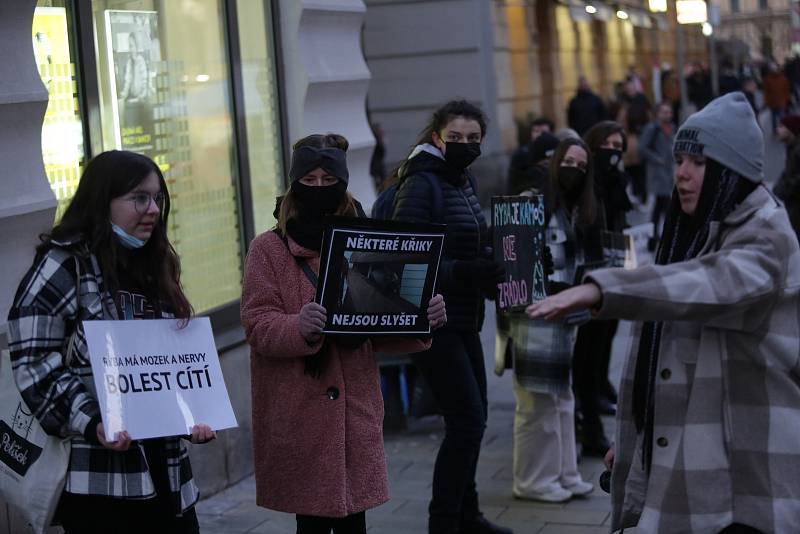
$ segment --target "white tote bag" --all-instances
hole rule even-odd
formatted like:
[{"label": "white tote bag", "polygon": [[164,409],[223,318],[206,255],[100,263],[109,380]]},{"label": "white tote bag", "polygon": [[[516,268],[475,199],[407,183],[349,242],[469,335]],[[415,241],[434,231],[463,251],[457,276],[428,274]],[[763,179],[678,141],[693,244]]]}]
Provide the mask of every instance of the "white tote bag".
[{"label": "white tote bag", "polygon": [[23,400],[14,381],[9,350],[3,350],[0,354],[0,497],[23,515],[36,533],[44,533],[50,525],[63,490],[70,454],[70,438],[64,439],[46,434]]}]

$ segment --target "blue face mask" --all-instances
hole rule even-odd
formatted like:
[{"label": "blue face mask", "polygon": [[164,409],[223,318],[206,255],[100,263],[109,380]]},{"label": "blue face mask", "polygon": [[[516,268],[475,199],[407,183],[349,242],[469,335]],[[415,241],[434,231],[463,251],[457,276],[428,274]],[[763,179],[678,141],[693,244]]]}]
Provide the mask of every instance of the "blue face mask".
[{"label": "blue face mask", "polygon": [[135,237],[128,234],[121,228],[115,224],[111,222],[112,230],[116,235],[120,244],[125,248],[130,249],[137,249],[141,248],[145,245],[147,241]]}]

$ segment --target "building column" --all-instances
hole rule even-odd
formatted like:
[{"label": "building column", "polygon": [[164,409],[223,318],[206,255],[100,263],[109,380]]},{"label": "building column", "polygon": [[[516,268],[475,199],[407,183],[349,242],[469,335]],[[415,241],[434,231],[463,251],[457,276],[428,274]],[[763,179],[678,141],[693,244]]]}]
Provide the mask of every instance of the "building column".
[{"label": "building column", "polygon": [[0,2],[0,46],[6,59],[0,62],[0,126],[0,159],[3,163],[3,177],[0,181],[0,242],[3,250],[0,256],[0,347],[5,348],[6,319],[17,285],[32,260],[38,235],[52,227],[56,206],[56,201],[45,174],[41,146],[41,128],[48,101],[48,94],[39,76],[33,52],[31,26],[36,0],[16,0],[12,2]]},{"label": "building column", "polygon": [[369,172],[369,165],[375,142],[366,115],[366,98],[370,77],[361,46],[361,31],[366,8],[362,0],[280,0],[281,53],[288,135],[290,144],[309,134],[334,132],[344,135],[351,145],[348,151],[349,190],[368,210],[375,198],[373,182]]}]

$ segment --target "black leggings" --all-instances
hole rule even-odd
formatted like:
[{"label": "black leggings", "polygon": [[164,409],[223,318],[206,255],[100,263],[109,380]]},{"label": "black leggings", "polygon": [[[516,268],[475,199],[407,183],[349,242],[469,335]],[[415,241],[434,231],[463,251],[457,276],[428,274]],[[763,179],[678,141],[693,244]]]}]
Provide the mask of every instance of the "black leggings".
[{"label": "black leggings", "polygon": [[297,523],[297,534],[330,534],[332,529],[334,534],[366,534],[366,527],[365,512],[361,512],[341,518],[333,518],[303,515],[298,514],[296,517]]},{"label": "black leggings", "polygon": [[155,498],[147,499],[126,499],[103,496],[71,494],[64,492],[60,500],[56,517],[62,524],[65,534],[106,534],[110,532],[122,534],[137,534],[147,532],[166,532],[177,534],[199,534],[199,526],[194,508],[190,508],[180,517],[176,517],[171,511],[164,508],[164,500]]},{"label": "black leggings", "polygon": [[740,524],[741,523],[736,523],[727,527],[720,532],[720,534],[763,534],[762,531],[752,527]]},{"label": "black leggings", "polygon": [[434,334],[431,348],[425,352],[412,355],[412,359],[431,389],[445,422],[445,436],[437,455],[433,473],[432,498],[429,508],[429,533],[456,532],[464,525],[474,521],[480,515],[475,480],[476,469],[486,423],[487,409],[486,377],[484,360],[480,337],[477,332],[461,332],[443,328]]}]

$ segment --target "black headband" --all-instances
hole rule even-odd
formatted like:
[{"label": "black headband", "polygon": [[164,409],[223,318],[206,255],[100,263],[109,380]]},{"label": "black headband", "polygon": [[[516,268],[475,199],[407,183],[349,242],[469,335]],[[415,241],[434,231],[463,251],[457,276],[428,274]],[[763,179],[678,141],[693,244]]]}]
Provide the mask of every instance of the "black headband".
[{"label": "black headband", "polygon": [[325,148],[317,148],[309,146],[303,146],[293,151],[289,176],[292,182],[296,181],[307,175],[316,168],[321,168],[328,172],[330,175],[340,179],[343,183],[348,183],[349,177],[346,160],[346,152],[338,148],[329,147]]}]

